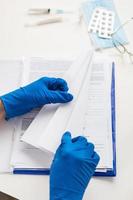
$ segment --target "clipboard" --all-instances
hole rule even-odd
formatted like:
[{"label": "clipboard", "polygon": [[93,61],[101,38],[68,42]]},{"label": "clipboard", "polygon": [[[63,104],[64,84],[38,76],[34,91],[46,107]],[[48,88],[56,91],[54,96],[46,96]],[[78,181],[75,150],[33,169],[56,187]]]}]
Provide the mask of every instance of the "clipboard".
[{"label": "clipboard", "polygon": [[[116,175],[116,127],[115,106],[115,64],[113,61],[112,66],[112,75],[111,90],[111,94],[110,92],[111,98],[111,108],[112,130],[112,140],[113,148],[112,146],[113,152],[113,168],[108,170],[105,172],[95,172],[94,175],[95,176],[113,177],[117,176]],[[34,168],[19,168],[14,168],[13,173],[15,174],[19,174],[36,175],[49,175],[50,173],[50,169],[48,168],[40,168],[42,169]]]}]

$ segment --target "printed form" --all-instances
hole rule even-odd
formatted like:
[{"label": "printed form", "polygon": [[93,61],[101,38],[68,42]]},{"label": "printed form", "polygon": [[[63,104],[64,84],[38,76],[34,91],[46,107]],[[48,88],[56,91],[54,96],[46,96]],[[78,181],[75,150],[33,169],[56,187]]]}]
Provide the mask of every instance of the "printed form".
[{"label": "printed form", "polygon": [[[62,120],[59,127],[57,124],[58,120],[57,109],[55,109],[55,113],[53,117],[53,110],[50,115],[49,110],[42,109],[29,128],[31,133],[24,135],[24,142],[27,138],[27,143],[34,145],[38,148],[44,149],[48,153],[52,152],[56,149],[60,142],[61,135],[56,136],[55,132],[62,131],[59,133],[63,134],[64,131],[68,130],[72,132],[72,136],[76,136],[82,134],[89,138],[87,139],[94,143],[96,147],[96,151],[100,154],[101,160],[98,166],[98,170],[104,170],[112,168],[112,139],[111,116],[111,81],[112,63],[110,60],[100,59],[94,59],[98,61],[93,61],[86,79],[85,78],[84,83],[77,100],[73,109],[65,123]],[[40,120],[42,121],[42,126],[37,126],[37,131],[39,128],[39,136],[35,128]],[[49,120],[47,117],[46,120],[44,114],[45,110],[49,116]],[[47,127],[45,122],[50,122]],[[64,120],[61,115],[59,118]],[[52,121],[54,117],[55,122]]]},{"label": "printed form", "polygon": [[[83,85],[78,96],[77,100],[67,121],[64,127],[63,126],[63,131],[68,130],[72,132],[72,137],[79,135],[83,135],[87,137],[89,142],[90,141],[95,144],[96,150],[100,155],[101,159],[97,169],[97,171],[106,171],[106,169],[112,168],[112,140],[111,117],[111,81],[112,63],[110,60],[104,61],[100,58],[95,60],[90,67],[89,72],[83,82]],[[60,136],[56,139],[57,143],[52,150],[51,146],[55,140],[56,134],[45,134],[50,133],[46,126],[51,122],[53,118],[53,114],[56,115],[59,105],[51,105],[49,106],[45,106],[40,110],[35,110],[28,114],[20,118],[18,126],[16,130],[16,139],[14,145],[13,154],[11,162],[12,166],[16,167],[25,168],[49,168],[54,154],[52,152],[54,148],[58,146],[60,142]],[[29,78],[27,75],[27,81],[31,82],[39,77],[46,76],[63,77],[64,73],[70,68],[71,62],[65,61],[67,62],[57,62],[53,61],[49,62],[44,59],[34,58],[27,62],[29,66]],[[24,139],[27,143],[20,141],[20,137],[24,134]],[[46,151],[42,151],[37,148],[41,146],[41,149],[46,149]],[[52,127],[52,131],[53,128],[56,133],[56,127]],[[24,132],[30,130],[30,134]],[[38,127],[38,119],[40,123]],[[50,143],[46,141],[51,141],[51,145]],[[47,148],[45,145],[47,142]],[[47,149],[48,145],[50,148]]]},{"label": "printed form", "polygon": [[[24,142],[20,141],[20,139],[38,113],[39,111],[41,112],[45,112],[48,120],[52,113],[55,112],[58,107],[58,105],[50,105],[50,107],[44,106],[41,111],[40,110],[41,109],[36,109],[25,115],[24,115],[18,119],[16,125],[17,123],[15,134],[14,146],[11,158],[11,163],[10,161],[11,166],[15,167],[16,168],[49,168],[50,165],[53,158],[53,154],[48,154],[31,145],[27,144]],[[72,61],[45,60],[44,58],[32,58],[27,60],[27,59],[23,60],[24,62],[23,83],[24,85],[31,82],[44,76],[51,77],[63,77],[64,74],[69,68],[72,63]],[[39,128],[36,133],[35,138],[40,136],[39,135]],[[42,122],[44,125],[44,121],[47,123],[44,119]]]}]

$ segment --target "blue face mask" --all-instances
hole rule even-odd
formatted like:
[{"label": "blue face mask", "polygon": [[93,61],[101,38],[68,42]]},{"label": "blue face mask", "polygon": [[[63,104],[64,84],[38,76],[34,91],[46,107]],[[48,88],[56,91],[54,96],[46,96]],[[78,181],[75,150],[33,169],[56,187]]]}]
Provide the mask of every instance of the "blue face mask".
[{"label": "blue face mask", "polygon": [[[121,24],[119,18],[115,9],[115,8],[114,4],[112,0],[91,0],[84,2],[82,5],[82,9],[83,13],[87,26],[88,26],[93,12],[96,7],[102,7],[108,10],[111,10],[115,12],[115,17],[114,30],[116,30]],[[111,39],[105,39],[98,37],[99,36],[95,33],[90,33],[90,38],[96,49],[106,48],[110,48],[115,46],[114,45],[113,41],[115,41],[115,44],[120,45],[118,44],[122,44],[124,45],[128,43],[128,41],[123,28],[120,28],[118,32],[113,35],[113,40]]]}]

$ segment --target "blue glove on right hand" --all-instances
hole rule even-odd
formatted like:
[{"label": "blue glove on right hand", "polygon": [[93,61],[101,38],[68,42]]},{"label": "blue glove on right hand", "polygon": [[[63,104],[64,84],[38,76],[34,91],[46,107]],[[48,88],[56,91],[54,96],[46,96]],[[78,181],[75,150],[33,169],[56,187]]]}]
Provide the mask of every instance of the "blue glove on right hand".
[{"label": "blue glove on right hand", "polygon": [[91,178],[95,171],[97,165],[100,159],[98,155],[94,150],[94,146],[92,143],[88,143],[86,138],[85,138],[81,136],[71,139],[71,135],[68,131],[63,135],[61,144],[57,150],[51,167],[50,174],[50,200],[81,200],[83,197],[83,195],[88,184]]}]

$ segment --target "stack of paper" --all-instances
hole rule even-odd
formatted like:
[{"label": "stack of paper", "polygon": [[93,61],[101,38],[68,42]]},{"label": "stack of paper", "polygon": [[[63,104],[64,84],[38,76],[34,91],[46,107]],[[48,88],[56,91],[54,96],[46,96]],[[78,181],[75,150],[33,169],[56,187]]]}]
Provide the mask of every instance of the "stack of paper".
[{"label": "stack of paper", "polygon": [[[44,153],[30,146],[20,142],[20,138],[26,129],[39,111],[40,110],[35,110],[30,113],[21,117],[16,118],[8,121],[3,120],[0,124],[0,150],[1,154],[0,159],[0,173],[5,173],[12,172],[14,167],[17,166],[26,168],[29,167],[33,168],[38,167],[42,167],[47,165],[50,166],[51,158],[45,157]],[[23,85],[33,81],[43,76],[56,77],[62,77],[64,73],[68,70],[72,62],[68,60],[48,60],[44,58],[40,58],[36,57],[37,58],[3,59],[0,60],[0,71],[1,69],[0,78],[0,84],[1,86],[0,95],[7,93]]]},{"label": "stack of paper", "polygon": [[97,59],[96,61],[91,62],[91,57],[92,55],[87,52],[72,65],[67,72],[64,77],[68,82],[70,86],[71,91],[74,95],[74,101],[70,103],[57,107],[45,108],[45,107],[41,110],[27,130],[22,137],[21,140],[39,149],[43,150],[48,157],[53,156],[58,146],[59,146],[62,135],[65,131],[70,131],[72,134],[72,136],[83,135],[87,137],[89,141],[91,141],[95,144],[96,150],[100,155],[101,159],[96,171],[99,172],[105,172],[112,171],[114,167],[113,159],[113,151],[112,128],[111,90],[112,78],[112,61],[108,60]]},{"label": "stack of paper", "polygon": [[[35,116],[36,111],[30,113],[22,117],[18,125],[16,132],[17,137],[16,138],[14,145],[13,153],[11,161],[11,165],[15,168],[19,169],[20,168],[37,168],[37,167],[45,169],[49,168],[53,157],[53,152],[52,152],[48,154],[39,150],[37,145],[37,141],[38,141],[43,128],[41,127],[45,127],[49,122],[53,116],[56,112],[58,107],[63,109],[65,108],[67,112],[71,112],[70,105],[71,104],[66,104],[62,105],[52,105],[44,106],[36,117],[31,125],[28,129],[28,130],[32,129],[32,126],[37,128],[37,131],[32,132],[31,137],[27,138],[31,141],[28,142],[30,145],[25,144],[24,142],[20,141],[20,137],[24,134],[24,136],[28,135],[30,134],[25,134],[24,133],[26,129],[26,122],[28,126]],[[41,69],[41,75],[45,70],[45,75],[47,72],[47,75],[57,77],[62,77],[66,79],[71,90],[76,89],[74,88],[72,83],[76,81],[80,82],[80,84],[81,84],[85,74],[80,74],[83,69],[84,73],[88,71],[88,66],[84,65],[83,66],[84,62],[91,62],[92,52],[83,53],[81,57],[77,60],[70,67],[70,62],[68,63],[69,62],[62,63],[62,71],[58,68],[58,64],[56,61],[52,68],[50,69],[50,64],[44,62],[44,60],[36,59],[35,58],[31,60],[30,65],[26,60],[25,65],[30,66],[29,72],[35,75],[36,73],[36,78],[34,76],[34,80],[37,78],[39,73],[40,67]],[[75,92],[75,100],[80,90],[80,86]],[[76,79],[75,78],[75,74],[79,74],[79,75]],[[53,73],[51,70],[51,69],[55,69]],[[66,70],[65,76],[64,73],[63,73]],[[72,73],[68,72],[72,70]],[[65,65],[68,67],[63,67]],[[46,66],[48,67],[46,70]],[[39,162],[37,162],[38,160],[39,158]],[[55,71],[56,68],[57,71]],[[79,80],[78,78],[80,76]],[[74,102],[73,105],[75,105]],[[60,64],[61,66],[61,61]],[[67,68],[68,70],[65,69]],[[49,69],[49,74],[48,72]]]},{"label": "stack of paper", "polygon": [[[110,59],[106,56],[107,58],[95,55],[91,52],[84,52],[77,60],[72,63],[71,61],[49,61],[43,58],[39,58],[23,59],[17,63],[18,68],[17,78],[15,84],[10,90],[14,89],[20,85],[29,83],[43,76],[62,77],[67,80],[71,93],[74,94],[74,100],[67,104],[50,105],[44,106],[41,110],[37,109],[10,122],[6,122],[4,126],[0,125],[2,132],[6,131],[10,145],[10,147],[3,156],[7,159],[0,158],[4,167],[4,171],[9,171],[14,170],[14,173],[33,174],[45,174],[49,173],[49,169],[55,152],[60,143],[62,135],[65,131],[70,131],[73,137],[81,135],[86,136],[88,140],[95,144],[96,150],[99,154],[101,159],[94,175],[115,176],[116,172],[115,159],[115,106],[114,98],[115,94],[114,79],[114,68]],[[9,63],[5,62],[7,66],[12,64],[16,66],[11,60]],[[10,138],[8,131],[10,128]]]}]

